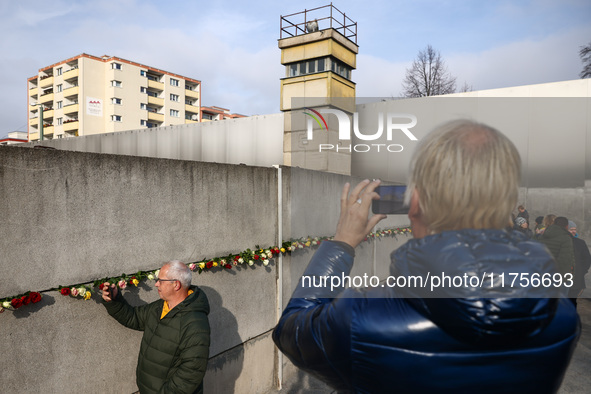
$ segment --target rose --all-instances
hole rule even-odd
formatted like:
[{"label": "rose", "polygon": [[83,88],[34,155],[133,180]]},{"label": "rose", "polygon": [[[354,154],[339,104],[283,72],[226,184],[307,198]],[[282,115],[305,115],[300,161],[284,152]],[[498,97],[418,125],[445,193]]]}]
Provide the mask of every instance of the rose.
[{"label": "rose", "polygon": [[82,297],[84,297],[87,291],[86,287],[80,287],[76,290],[78,291],[78,295]]},{"label": "rose", "polygon": [[71,295],[69,294],[71,293],[69,288],[62,288],[60,291],[61,294],[65,296]]},{"label": "rose", "polygon": [[207,262],[206,265],[207,269],[208,269],[212,268],[213,264],[213,262],[211,261]]},{"label": "rose", "polygon": [[197,269],[197,265],[194,263],[190,263],[189,266],[188,266],[191,271],[195,271]]},{"label": "rose", "polygon": [[15,309],[17,309],[23,305],[23,301],[19,298],[15,298],[11,300],[11,306]]},{"label": "rose", "polygon": [[6,309],[10,308],[11,306],[11,302],[9,301],[5,301],[2,303],[2,307]]},{"label": "rose", "polygon": [[102,291],[105,285],[105,283],[100,283],[98,287],[100,288],[98,289]]},{"label": "rose", "polygon": [[203,262],[202,262],[198,264],[199,268],[203,270],[204,269],[205,269],[206,264]]},{"label": "rose", "polygon": [[259,259],[259,255],[256,254],[253,256],[254,260],[258,260]]},{"label": "rose", "polygon": [[28,305],[30,303],[30,299],[28,295],[24,296],[21,297],[21,298],[23,305]]},{"label": "rose", "polygon": [[118,283],[119,288],[124,289],[127,287],[127,284],[125,280],[120,280]]},{"label": "rose", "polygon": [[86,291],[84,295],[84,300],[87,300],[91,298],[91,293],[90,291]]},{"label": "rose", "polygon": [[238,261],[240,264],[244,263],[244,260],[241,256]]},{"label": "rose", "polygon": [[262,262],[264,266],[267,266],[269,264],[269,260],[265,259],[262,261]]},{"label": "rose", "polygon": [[213,263],[213,267],[217,267],[218,265],[218,263],[214,261]]},{"label": "rose", "polygon": [[130,285],[135,285],[133,286],[137,287],[139,283],[139,280],[134,277],[130,280]]},{"label": "rose", "polygon": [[249,260],[248,263],[249,266],[251,266],[255,263],[254,262],[253,260]]},{"label": "rose", "polygon": [[159,276],[159,271],[161,270],[157,270],[154,272],[154,276],[157,277]]},{"label": "rose", "polygon": [[151,273],[147,275],[147,278],[150,280],[154,280],[155,278],[153,274]]},{"label": "rose", "polygon": [[76,297],[78,294],[78,290],[74,287],[72,287],[70,291],[72,296]]},{"label": "rose", "polygon": [[282,247],[280,250],[283,254],[284,253],[286,252],[286,249]]},{"label": "rose", "polygon": [[224,267],[224,268],[229,269],[233,268],[231,267],[233,266],[229,264],[225,264]]}]

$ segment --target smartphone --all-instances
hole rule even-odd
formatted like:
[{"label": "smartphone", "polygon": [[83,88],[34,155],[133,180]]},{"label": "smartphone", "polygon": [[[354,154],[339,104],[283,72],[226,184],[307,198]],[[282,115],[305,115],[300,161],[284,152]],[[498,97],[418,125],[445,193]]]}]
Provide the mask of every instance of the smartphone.
[{"label": "smartphone", "polygon": [[372,212],[375,214],[408,214],[408,207],[404,206],[404,196],[407,188],[406,185],[380,185],[374,191],[380,195],[380,200],[373,200],[372,205]]}]

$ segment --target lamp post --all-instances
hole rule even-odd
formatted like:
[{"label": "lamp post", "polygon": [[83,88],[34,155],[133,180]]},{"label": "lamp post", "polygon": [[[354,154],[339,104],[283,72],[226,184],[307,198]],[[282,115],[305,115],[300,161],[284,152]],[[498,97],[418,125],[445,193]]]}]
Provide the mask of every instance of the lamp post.
[{"label": "lamp post", "polygon": [[40,141],[43,141],[43,132],[44,128],[43,113],[44,109],[42,104],[38,104],[38,105],[40,108],[40,121],[39,125],[40,133]]}]

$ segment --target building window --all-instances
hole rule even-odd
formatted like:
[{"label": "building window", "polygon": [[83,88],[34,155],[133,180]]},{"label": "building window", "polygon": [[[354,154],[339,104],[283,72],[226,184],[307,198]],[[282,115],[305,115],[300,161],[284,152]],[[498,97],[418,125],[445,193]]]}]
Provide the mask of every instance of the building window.
[{"label": "building window", "polygon": [[179,85],[179,80],[177,79],[171,78],[170,81],[170,85],[173,86],[178,87]]},{"label": "building window", "polygon": [[63,106],[63,102],[61,101],[57,101],[56,103],[57,109],[61,109]]},{"label": "building window", "polygon": [[177,110],[171,109],[170,112],[170,116],[175,117],[179,117],[179,111]]},{"label": "building window", "polygon": [[147,72],[144,70],[140,70],[140,74],[142,77],[146,77],[147,76]]},{"label": "building window", "polygon": [[207,120],[213,120],[213,115],[211,114],[207,114],[205,113],[202,115],[202,119]]},{"label": "building window", "polygon": [[55,120],[57,120],[57,124],[58,126],[63,124],[63,118],[60,117]]},{"label": "building window", "polygon": [[140,103],[140,109],[143,110],[147,110],[147,105],[144,103]]},{"label": "building window", "polygon": [[143,126],[147,126],[147,121],[142,119],[141,121],[140,119],[140,125]]},{"label": "building window", "polygon": [[122,120],[122,116],[118,115],[111,115],[111,120],[114,122],[121,122]]},{"label": "building window", "polygon": [[122,105],[122,99],[120,98],[112,98],[112,104],[118,105]]},{"label": "building window", "polygon": [[56,92],[58,93],[62,92],[63,88],[63,85],[62,84],[58,84],[57,86],[56,84]]},{"label": "building window", "polygon": [[111,83],[112,86],[115,87],[122,87],[122,82],[117,80],[112,80]]},{"label": "building window", "polygon": [[173,101],[178,102],[179,100],[179,95],[174,94],[170,94],[170,100]]},{"label": "building window", "polygon": [[57,76],[61,76],[62,74],[62,67],[58,67],[56,70],[56,74]]},{"label": "building window", "polygon": [[141,88],[140,86],[140,92],[143,93],[147,93],[147,88],[142,86]]},{"label": "building window", "polygon": [[122,65],[119,63],[112,63],[112,69],[118,70],[122,70]]}]

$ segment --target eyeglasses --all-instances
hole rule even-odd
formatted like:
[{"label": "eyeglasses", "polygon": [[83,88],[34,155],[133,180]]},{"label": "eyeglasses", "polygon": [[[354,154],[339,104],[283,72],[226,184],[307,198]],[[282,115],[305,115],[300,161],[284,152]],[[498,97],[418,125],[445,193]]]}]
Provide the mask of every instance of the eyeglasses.
[{"label": "eyeglasses", "polygon": [[177,281],[179,280],[173,279],[160,279],[160,278],[155,281],[157,282],[168,282]]}]

